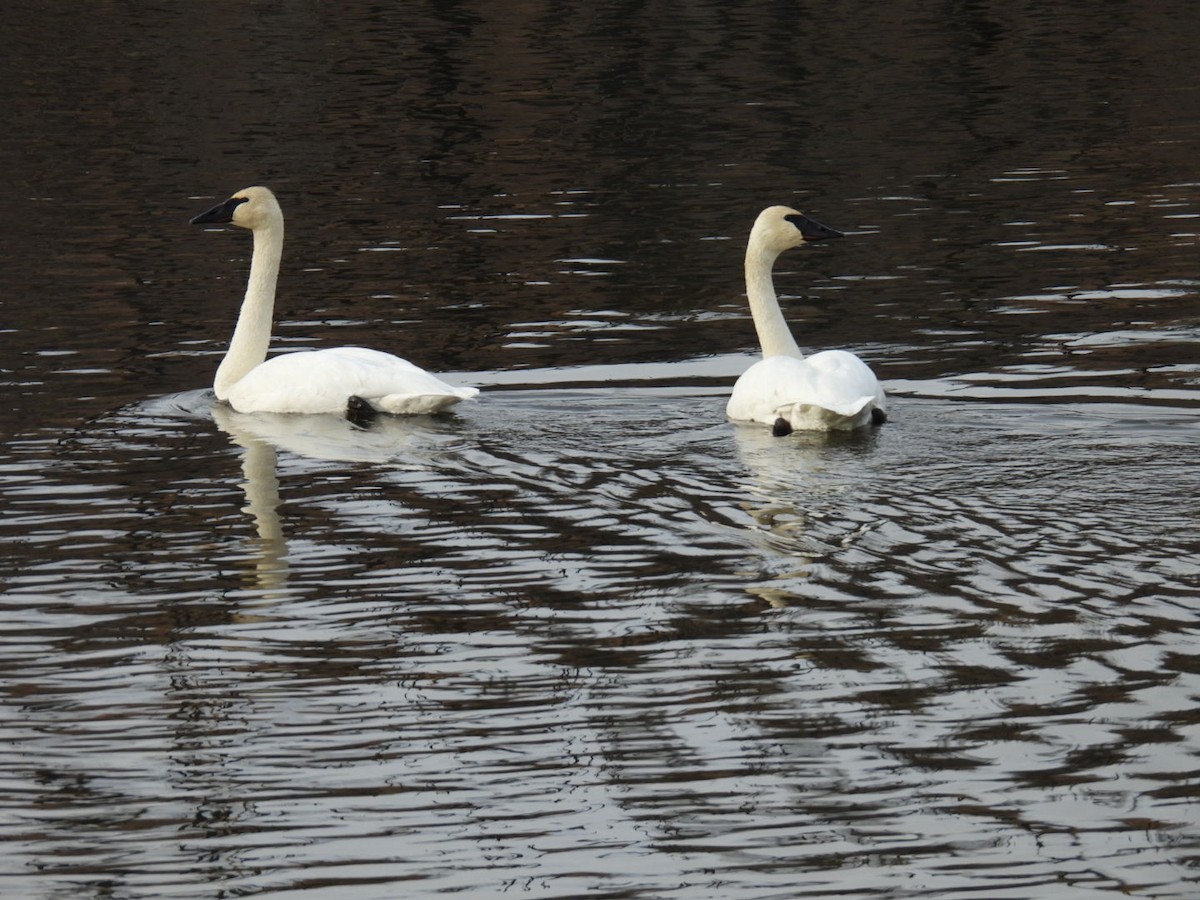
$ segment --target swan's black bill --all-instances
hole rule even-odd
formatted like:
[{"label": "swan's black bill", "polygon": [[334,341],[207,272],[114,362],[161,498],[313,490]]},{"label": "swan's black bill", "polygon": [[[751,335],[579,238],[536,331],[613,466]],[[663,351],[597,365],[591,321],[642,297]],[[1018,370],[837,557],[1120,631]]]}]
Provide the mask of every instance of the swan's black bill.
[{"label": "swan's black bill", "polygon": [[232,197],[191,219],[189,224],[223,224],[232,222],[234,211],[241,203],[247,202],[248,198],[242,197]]},{"label": "swan's black bill", "polygon": [[786,217],[801,233],[805,241],[816,241],[844,237],[843,233],[827,226],[803,214],[793,214]]}]

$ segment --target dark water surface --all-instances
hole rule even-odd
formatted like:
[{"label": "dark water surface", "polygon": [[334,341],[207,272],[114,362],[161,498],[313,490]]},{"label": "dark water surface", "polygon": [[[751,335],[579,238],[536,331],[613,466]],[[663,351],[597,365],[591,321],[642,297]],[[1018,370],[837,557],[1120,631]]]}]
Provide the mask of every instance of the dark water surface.
[{"label": "dark water surface", "polygon": [[[1200,15],[1190,3],[606,4],[135,3],[100,7],[18,2],[3,6],[0,303],[0,510],[0,896],[22,898],[521,896],[555,898],[1192,898],[1200,894]],[[250,252],[248,235],[191,229],[187,218],[236,189],[259,181],[276,188],[288,220],[275,343],[286,349],[368,343],[485,389],[451,416],[385,421],[365,431],[333,418],[243,416],[213,404],[207,388],[231,330]],[[872,363],[893,396],[893,421],[870,434],[777,438],[723,421],[728,387],[756,352],[739,272],[746,231],[759,208],[784,201],[851,233],[846,240],[784,256],[776,280],[802,347],[850,347]]]}]

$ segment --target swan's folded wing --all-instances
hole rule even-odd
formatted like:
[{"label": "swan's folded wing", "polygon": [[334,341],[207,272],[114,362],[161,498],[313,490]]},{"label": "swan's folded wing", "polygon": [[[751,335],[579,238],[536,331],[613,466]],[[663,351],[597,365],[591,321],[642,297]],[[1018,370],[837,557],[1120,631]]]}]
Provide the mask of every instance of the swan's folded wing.
[{"label": "swan's folded wing", "polygon": [[409,362],[389,354],[364,348],[346,347],[314,351],[301,351],[273,357],[258,366],[236,383],[230,391],[229,400],[233,407],[241,412],[264,411],[311,414],[344,412],[349,397],[358,396],[370,402],[391,395],[422,397],[455,398],[435,404],[439,408],[475,395],[475,388],[456,388]]},{"label": "swan's folded wing", "polygon": [[810,375],[804,396],[796,398],[808,404],[815,405],[846,416],[855,416],[870,404],[883,408],[884,394],[874,373],[862,360],[852,353],[840,350],[830,350],[817,353],[806,359]]},{"label": "swan's folded wing", "polygon": [[826,430],[858,427],[869,422],[871,407],[883,408],[883,392],[870,368],[848,351],[825,351],[804,359],[787,356],[770,357],[755,364],[736,383],[726,408],[730,419],[774,424],[779,417],[788,420],[794,428]]},{"label": "swan's folded wing", "polygon": [[772,356],[757,362],[742,374],[735,384],[727,405],[727,416],[734,421],[753,421],[772,425],[778,416],[779,407],[796,401],[806,388],[807,368],[804,361],[791,356]]}]

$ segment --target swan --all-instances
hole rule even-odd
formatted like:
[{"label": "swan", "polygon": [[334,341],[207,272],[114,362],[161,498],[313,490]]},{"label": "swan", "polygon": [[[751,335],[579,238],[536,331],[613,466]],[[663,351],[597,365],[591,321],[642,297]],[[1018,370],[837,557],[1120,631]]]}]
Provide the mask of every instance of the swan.
[{"label": "swan", "polygon": [[356,422],[367,422],[378,412],[402,415],[435,413],[479,393],[474,387],[454,387],[404,359],[379,351],[358,347],[341,347],[289,353],[266,359],[272,328],[274,300],[284,235],[283,215],[274,194],[264,186],[253,186],[237,192],[228,199],[191,219],[192,224],[231,224],[251,230],[254,242],[247,289],[227,352],[217,370],[213,386],[217,397],[241,413],[263,412],[312,414],[339,413]]},{"label": "swan", "polygon": [[805,357],[796,343],[781,312],[773,285],[772,268],[776,259],[785,250],[809,242],[843,236],[838,232],[787,206],[772,206],[759,213],[750,234],[745,256],[745,280],[750,309],[764,358],[738,377],[727,405],[727,417],[736,421],[750,421],[772,425],[774,435],[781,436],[796,430],[830,431],[855,429],[868,424],[881,424],[887,419],[885,394],[872,370],[854,354],[841,350],[827,350]]}]

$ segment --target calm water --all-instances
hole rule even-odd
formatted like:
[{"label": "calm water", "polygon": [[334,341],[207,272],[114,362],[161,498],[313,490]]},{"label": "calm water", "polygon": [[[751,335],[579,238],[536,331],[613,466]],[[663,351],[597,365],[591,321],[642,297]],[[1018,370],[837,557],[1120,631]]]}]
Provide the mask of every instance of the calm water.
[{"label": "calm water", "polygon": [[[0,895],[23,898],[520,896],[554,898],[1192,898],[1200,887],[1200,370],[1200,14],[1186,3],[1046,4],[589,4],[135,4],[95,10],[20,2],[3,7],[0,367],[8,404],[0,416]],[[237,415],[206,391],[232,326],[250,252],[248,236],[189,228],[188,217],[256,181],[276,188],[289,221],[275,342],[287,349],[367,342],[486,390],[451,416],[385,421],[365,432],[338,419]],[[783,258],[776,279],[802,347],[849,346],[871,361],[893,396],[893,421],[870,434],[778,438],[722,419],[727,390],[756,350],[739,277],[745,234],[761,206],[790,202],[851,236]]]}]

